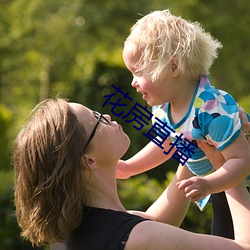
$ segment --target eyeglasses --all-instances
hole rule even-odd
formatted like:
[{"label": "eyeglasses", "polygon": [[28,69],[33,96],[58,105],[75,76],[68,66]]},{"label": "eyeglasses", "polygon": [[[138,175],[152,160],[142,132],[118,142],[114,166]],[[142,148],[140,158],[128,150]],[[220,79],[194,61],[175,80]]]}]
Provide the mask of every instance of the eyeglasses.
[{"label": "eyeglasses", "polygon": [[92,131],[86,144],[84,148],[84,152],[85,151],[87,147],[93,138],[97,129],[98,126],[100,122],[101,122],[107,125],[110,124],[110,121],[107,119],[100,113],[96,111],[93,111],[93,113],[95,117],[97,120],[97,122]]}]

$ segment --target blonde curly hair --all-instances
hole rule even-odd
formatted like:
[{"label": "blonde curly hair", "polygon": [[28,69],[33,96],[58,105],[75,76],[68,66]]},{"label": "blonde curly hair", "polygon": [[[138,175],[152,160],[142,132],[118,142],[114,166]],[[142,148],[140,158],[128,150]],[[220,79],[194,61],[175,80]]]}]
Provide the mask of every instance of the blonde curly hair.
[{"label": "blonde curly hair", "polygon": [[18,222],[22,230],[22,236],[29,240],[32,244],[37,246],[55,242],[62,242],[66,239],[70,232],[78,226],[82,220],[83,206],[85,203],[87,195],[84,186],[84,166],[81,158],[86,140],[86,134],[84,128],[80,126],[76,116],[71,111],[67,102],[62,99],[50,99],[43,102],[37,106],[30,120],[17,136],[14,143],[13,154],[13,161],[15,173],[15,198],[16,214]]},{"label": "blonde curly hair", "polygon": [[[155,11],[143,17],[136,22],[131,29],[131,32],[124,43],[132,43],[142,54],[138,64],[138,72],[146,72],[152,75],[152,80],[154,81],[161,77],[164,73],[164,70],[175,56],[178,60],[178,66],[182,75],[185,75],[193,79],[200,75],[209,73],[209,70],[214,60],[217,56],[217,50],[222,47],[221,43],[215,39],[208,33],[204,31],[204,30],[198,22],[190,22],[183,19],[183,18],[172,15],[169,10],[165,10],[161,11]],[[149,68],[149,64],[154,66]]]}]

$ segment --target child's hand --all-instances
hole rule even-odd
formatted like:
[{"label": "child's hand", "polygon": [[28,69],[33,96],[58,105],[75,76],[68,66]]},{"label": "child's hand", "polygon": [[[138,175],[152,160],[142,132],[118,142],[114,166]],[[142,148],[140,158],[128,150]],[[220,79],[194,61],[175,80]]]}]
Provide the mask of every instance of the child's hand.
[{"label": "child's hand", "polygon": [[209,184],[207,180],[203,177],[199,177],[195,176],[185,180],[181,180],[181,181],[177,183],[177,187],[181,190],[184,190],[185,194],[186,192],[186,197],[191,199],[193,202],[200,200],[200,199],[205,197],[210,193],[209,188]]},{"label": "child's hand", "polygon": [[119,161],[116,168],[116,178],[119,179],[126,179],[130,177],[131,176],[130,173],[129,168],[126,162],[127,161],[121,160],[119,160]]}]

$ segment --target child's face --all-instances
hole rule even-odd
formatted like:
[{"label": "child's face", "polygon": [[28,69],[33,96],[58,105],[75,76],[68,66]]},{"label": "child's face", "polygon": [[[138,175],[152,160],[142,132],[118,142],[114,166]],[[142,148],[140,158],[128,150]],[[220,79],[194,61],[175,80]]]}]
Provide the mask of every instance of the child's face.
[{"label": "child's face", "polygon": [[151,74],[150,74],[146,72],[136,72],[138,68],[137,64],[141,56],[141,52],[140,51],[136,49],[134,45],[130,43],[125,43],[125,45],[123,51],[123,59],[125,64],[128,69],[132,74],[133,78],[131,83],[132,87],[136,88],[137,92],[142,94],[142,98],[149,104],[147,105],[153,106],[160,105],[164,103],[169,100],[165,94],[169,91],[165,91],[167,86],[169,86],[167,79],[167,73],[165,76],[164,81],[162,80],[157,80],[153,82],[151,78]]}]

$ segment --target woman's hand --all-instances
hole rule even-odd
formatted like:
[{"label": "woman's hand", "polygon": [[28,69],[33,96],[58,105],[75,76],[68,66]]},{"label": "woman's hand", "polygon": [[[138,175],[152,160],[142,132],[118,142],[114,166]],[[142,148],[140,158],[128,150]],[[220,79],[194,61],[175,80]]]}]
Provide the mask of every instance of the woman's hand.
[{"label": "woman's hand", "polygon": [[249,143],[250,140],[250,123],[247,118],[247,116],[243,109],[241,108],[239,108],[240,116],[240,118],[242,122],[242,130],[244,133]]}]

